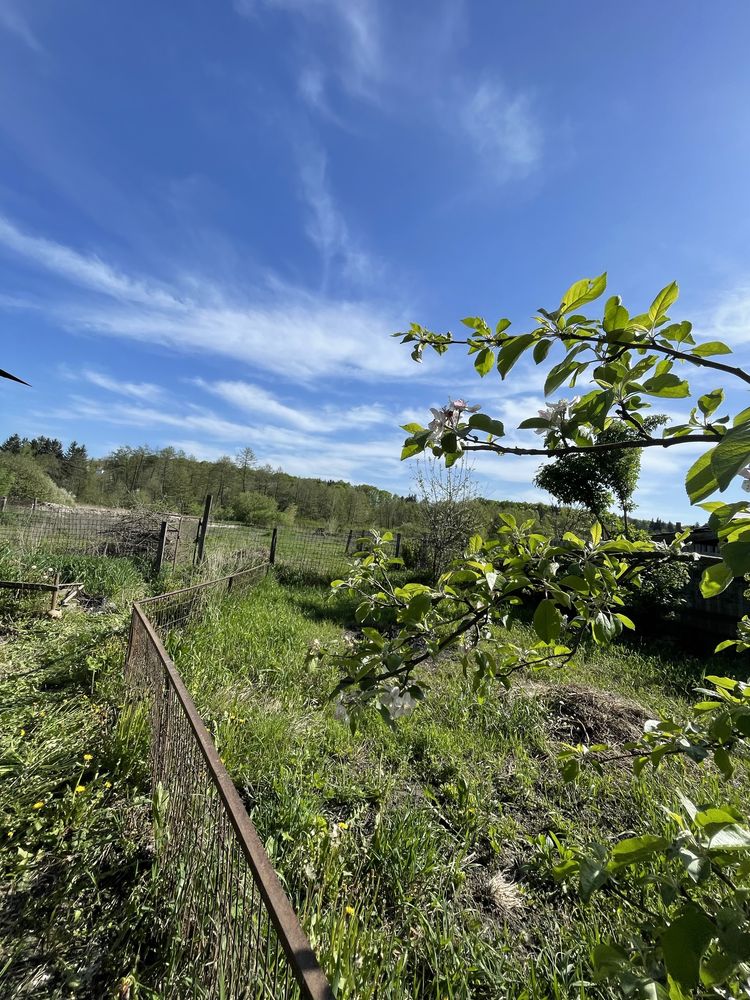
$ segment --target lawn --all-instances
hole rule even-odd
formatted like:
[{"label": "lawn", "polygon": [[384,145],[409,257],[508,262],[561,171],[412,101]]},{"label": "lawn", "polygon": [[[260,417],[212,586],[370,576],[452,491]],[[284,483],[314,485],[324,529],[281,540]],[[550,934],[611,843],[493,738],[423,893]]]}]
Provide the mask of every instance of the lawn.
[{"label": "lawn", "polygon": [[[418,712],[391,731],[375,716],[354,736],[334,718],[327,697],[335,678],[323,668],[312,674],[303,662],[308,641],[335,639],[352,621],[352,606],[317,587],[279,582],[270,576],[245,600],[211,611],[208,621],[174,641],[174,656],[192,691],[336,989],[341,998],[480,998],[605,997],[617,995],[587,980],[588,953],[601,938],[634,925],[625,905],[603,892],[586,908],[551,876],[556,854],[550,834],[569,844],[611,839],[668,824],[659,801],[674,802],[677,787],[699,800],[724,784],[710,765],[698,769],[680,760],[638,779],[619,766],[600,777],[592,773],[573,786],[562,783],[555,758],[560,743],[632,739],[646,717],[660,710],[685,714],[691,690],[705,671],[726,672],[727,663],[692,658],[665,644],[660,648],[619,645],[606,652],[588,650],[562,674],[548,672],[479,703],[450,659],[428,668],[430,695]],[[745,774],[721,792],[726,802],[746,796],[750,785]]]}]

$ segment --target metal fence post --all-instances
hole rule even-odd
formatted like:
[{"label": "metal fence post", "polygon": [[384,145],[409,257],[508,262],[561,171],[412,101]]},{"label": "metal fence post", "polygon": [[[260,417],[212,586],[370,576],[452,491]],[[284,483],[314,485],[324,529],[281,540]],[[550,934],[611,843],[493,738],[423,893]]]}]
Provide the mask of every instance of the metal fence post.
[{"label": "metal fence post", "polygon": [[164,520],[161,525],[159,538],[155,560],[155,573],[159,573],[163,565],[168,529],[168,521]]},{"label": "metal fence post", "polygon": [[400,554],[401,544],[401,533],[397,532],[396,536],[395,545],[395,557],[398,558]]},{"label": "metal fence post", "polygon": [[208,494],[205,499],[205,503],[203,516],[199,524],[196,545],[195,562],[199,564],[203,561],[204,555],[205,540],[207,532],[212,504],[212,495]]},{"label": "metal fence post", "polygon": [[270,546],[269,561],[271,565],[275,564],[278,528],[274,527],[272,531],[271,541]]}]

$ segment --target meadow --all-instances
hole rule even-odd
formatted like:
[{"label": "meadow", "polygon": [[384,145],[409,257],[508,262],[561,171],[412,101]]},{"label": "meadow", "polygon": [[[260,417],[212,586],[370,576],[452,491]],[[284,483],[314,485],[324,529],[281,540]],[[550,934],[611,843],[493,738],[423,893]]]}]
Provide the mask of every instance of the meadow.
[{"label": "meadow", "polygon": [[[174,640],[173,655],[195,698],[340,998],[484,998],[615,997],[617,993],[588,979],[589,952],[603,937],[636,924],[627,904],[605,893],[584,908],[575,890],[562,887],[553,876],[557,839],[564,844],[611,841],[630,832],[666,828],[670,822],[657,802],[674,800],[676,788],[689,789],[694,800],[719,793],[740,800],[750,787],[744,774],[727,790],[716,772],[679,762],[637,779],[624,767],[587,775],[575,786],[562,782],[555,755],[563,743],[608,741],[616,744],[637,735],[645,718],[660,710],[685,715],[690,694],[705,672],[728,668],[727,660],[695,659],[667,645],[619,644],[605,652],[589,648],[565,672],[539,674],[479,702],[449,657],[428,667],[429,697],[414,715],[390,729],[376,716],[354,735],[334,717],[327,696],[336,678],[324,668],[312,674],[303,661],[308,641],[333,639],[352,626],[353,606],[318,585],[269,577],[244,601],[209,611],[209,620]],[[512,626],[520,638],[532,636],[521,621]]]},{"label": "meadow", "polygon": [[[732,671],[726,658],[695,658],[654,639],[586,649],[564,671],[539,673],[478,700],[449,655],[426,667],[429,696],[414,715],[389,728],[374,714],[355,735],[335,717],[328,696],[337,679],[329,668],[305,666],[307,643],[332,641],[353,630],[353,605],[317,579],[281,568],[244,597],[207,608],[203,619],[170,637],[171,650],[340,1000],[614,998],[617,991],[590,980],[589,953],[599,941],[638,923],[630,905],[605,891],[583,906],[576,890],[555,880],[556,844],[607,843],[623,835],[670,826],[658,802],[673,801],[680,787],[697,800],[721,794],[725,802],[746,798],[750,784],[744,771],[727,787],[713,769],[676,761],[636,779],[624,765],[565,785],[555,757],[563,743],[627,741],[656,711],[686,715],[691,693],[705,673]],[[99,602],[50,621],[27,598],[21,611],[6,594],[0,634],[0,834],[4,841],[0,903],[0,995],[39,997],[159,997],[153,986],[165,969],[168,921],[153,849],[151,798],[142,730],[123,709],[122,665],[130,601],[174,586],[174,577],[147,581],[130,560],[60,557],[55,566],[34,562],[18,568],[79,576]],[[532,640],[530,627],[520,618],[510,625],[519,641]]]}]

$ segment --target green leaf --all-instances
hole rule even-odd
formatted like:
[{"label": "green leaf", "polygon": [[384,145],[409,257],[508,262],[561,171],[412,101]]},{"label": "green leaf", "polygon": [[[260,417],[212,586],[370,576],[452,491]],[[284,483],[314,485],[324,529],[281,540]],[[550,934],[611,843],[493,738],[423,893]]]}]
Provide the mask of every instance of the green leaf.
[{"label": "green leaf", "polygon": [[545,396],[553,392],[572,375],[576,367],[575,363],[565,360],[554,366],[549,372],[544,385],[544,392]]},{"label": "green leaf", "polygon": [[719,487],[723,491],[739,471],[750,462],[750,424],[742,424],[727,431],[719,443],[711,452],[711,467]]},{"label": "green leaf", "polygon": [[498,351],[497,360],[497,369],[503,379],[505,378],[520,356],[536,339],[534,334],[525,334],[514,338],[503,344]]},{"label": "green leaf", "polygon": [[712,391],[699,397],[698,401],[698,405],[701,411],[704,415],[709,416],[720,406],[724,399],[724,391],[719,388]]},{"label": "green leaf", "polygon": [[487,329],[486,321],[481,317],[466,317],[460,321],[468,327],[478,331],[482,331]]},{"label": "green leaf", "polygon": [[621,298],[618,296],[612,296],[607,302],[605,306],[603,324],[603,329],[607,332],[624,329],[627,325],[629,320],[629,315],[628,311],[621,303]]},{"label": "green leaf", "polygon": [[533,621],[534,628],[539,638],[546,642],[550,642],[559,639],[562,619],[560,613],[552,600],[545,599],[540,602],[535,611]]},{"label": "green leaf", "polygon": [[657,294],[650,307],[648,315],[652,325],[665,315],[670,306],[677,300],[679,293],[679,288],[676,282],[672,282]]},{"label": "green leaf", "polygon": [[630,864],[643,859],[657,852],[663,851],[671,844],[667,839],[655,835],[647,834],[637,837],[627,838],[617,843],[611,852],[612,860],[619,864]]},{"label": "green leaf", "polygon": [[627,628],[631,630],[635,630],[635,625],[631,619],[627,616],[621,613],[615,613],[614,617],[620,620],[623,625]]},{"label": "green leaf", "polygon": [[420,424],[414,423],[409,423],[405,425],[401,425],[401,428],[410,434],[413,435],[424,430],[424,429]]},{"label": "green leaf", "polygon": [[415,595],[410,601],[403,613],[403,618],[405,621],[418,622],[428,613],[432,606],[432,600],[430,594],[422,592]]},{"label": "green leaf", "polygon": [[712,467],[712,450],[708,450],[701,455],[691,467],[687,474],[685,484],[691,503],[696,503],[713,493],[718,487],[718,483]]},{"label": "green leaf", "polygon": [[734,825],[728,825],[719,830],[711,836],[708,842],[708,848],[712,851],[730,851],[739,850],[744,851],[750,849],[750,831],[746,828],[736,824]]},{"label": "green leaf", "polygon": [[497,336],[498,336],[511,326],[511,321],[506,318],[501,318],[496,325],[495,332]]},{"label": "green leaf", "polygon": [[696,346],[691,352],[692,355],[700,357],[706,357],[714,355],[731,354],[731,349],[724,343],[717,341],[711,341]]},{"label": "green leaf", "polygon": [[504,426],[501,421],[491,418],[488,414],[476,413],[469,418],[468,424],[471,429],[483,431],[497,437],[504,436]]},{"label": "green leaf", "polygon": [[731,583],[734,577],[732,570],[723,562],[717,562],[705,569],[701,577],[700,586],[701,593],[704,598],[710,598],[715,597],[722,593]]},{"label": "green leaf", "polygon": [[700,978],[700,962],[715,932],[713,925],[704,913],[696,908],[691,908],[674,920],[662,935],[661,942],[665,967],[670,975],[684,987],[691,989],[698,986]]},{"label": "green leaf", "polygon": [[580,306],[594,300],[600,296],[606,288],[607,274],[605,272],[594,279],[583,279],[574,283],[566,292],[561,300],[560,311],[563,314],[571,312]]},{"label": "green leaf", "polygon": [[722,558],[729,568],[734,576],[739,577],[750,571],[750,541],[730,541],[723,545],[720,550]]},{"label": "green leaf", "polygon": [[609,877],[606,860],[605,858],[595,857],[581,859],[579,871],[580,881],[580,889],[582,897],[586,902],[590,897],[592,892],[604,885]]},{"label": "green leaf", "polygon": [[539,364],[545,360],[552,344],[552,341],[548,339],[543,339],[536,344],[533,351],[533,358],[536,364]]},{"label": "green leaf", "polygon": [[494,352],[488,348],[483,348],[477,355],[474,361],[474,367],[482,378],[492,370],[494,363]]},{"label": "green leaf", "polygon": [[690,391],[688,383],[672,373],[664,373],[655,376],[647,380],[643,383],[643,389],[647,394],[663,398],[684,398],[690,395]]},{"label": "green leaf", "polygon": [[422,442],[418,442],[410,438],[404,445],[402,449],[400,459],[404,460],[424,451],[425,444]]}]

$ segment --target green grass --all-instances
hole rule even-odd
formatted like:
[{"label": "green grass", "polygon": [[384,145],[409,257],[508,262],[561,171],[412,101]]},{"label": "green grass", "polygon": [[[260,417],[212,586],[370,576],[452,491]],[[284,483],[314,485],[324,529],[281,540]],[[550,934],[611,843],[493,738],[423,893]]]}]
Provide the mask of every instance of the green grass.
[{"label": "green grass", "polygon": [[53,998],[114,996],[119,981],[136,983],[158,960],[158,926],[156,919],[145,747],[118,712],[122,697],[122,666],[127,615],[123,614],[88,616],[72,611],[61,620],[3,620],[0,653],[0,835],[2,845],[0,873],[0,996]]},{"label": "green grass", "polygon": [[549,831],[568,843],[607,842],[626,833],[665,826],[660,801],[673,802],[677,787],[686,788],[696,800],[720,791],[726,801],[748,795],[746,777],[727,788],[710,765],[699,768],[679,762],[636,781],[625,768],[614,768],[603,777],[591,773],[575,786],[563,784],[554,758],[560,741],[623,739],[637,732],[642,715],[633,698],[650,714],[658,710],[685,713],[688,693],[708,664],[665,649],[655,655],[635,646],[586,653],[578,665],[477,703],[456,667],[447,660],[429,669],[430,692],[424,707],[391,731],[375,716],[354,736],[334,719],[326,697],[335,679],[325,668],[311,674],[303,663],[307,641],[334,639],[352,618],[346,602],[330,604],[322,590],[302,585],[281,585],[270,576],[247,599],[210,612],[208,621],[174,642],[174,654],[316,948],[341,998],[482,998],[613,997],[617,995],[586,980],[590,949],[603,937],[633,925],[616,898],[602,894],[587,908],[552,878]]}]

